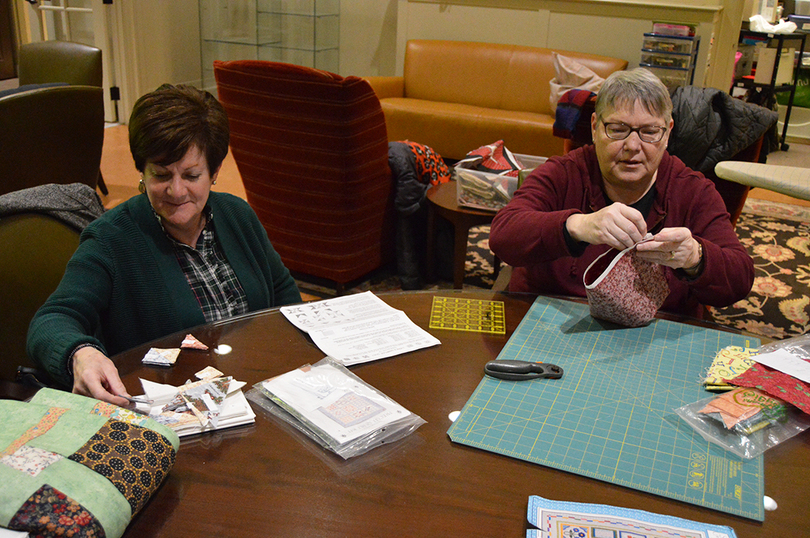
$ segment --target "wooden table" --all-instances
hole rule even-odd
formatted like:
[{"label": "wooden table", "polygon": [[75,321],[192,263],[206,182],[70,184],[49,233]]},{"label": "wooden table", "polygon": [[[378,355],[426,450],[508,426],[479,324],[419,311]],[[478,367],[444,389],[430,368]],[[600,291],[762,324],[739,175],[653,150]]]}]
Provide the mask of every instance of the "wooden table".
[{"label": "wooden table", "polygon": [[[432,281],[435,277],[435,237],[436,231],[435,220],[437,215],[444,218],[450,222],[454,229],[453,278],[455,289],[462,289],[464,279],[468,237],[470,228],[481,225],[490,224],[495,216],[494,212],[462,207],[457,203],[456,186],[456,181],[449,181],[430,188],[426,194],[429,202],[428,209],[427,242],[427,266],[428,280]],[[493,265],[495,278],[497,278],[500,263],[496,256]]]},{"label": "wooden table", "polygon": [[[390,305],[406,312],[414,322],[427,330],[433,295],[505,301],[507,335],[497,336],[446,330],[429,330],[443,342],[440,346],[353,367],[353,372],[428,422],[404,440],[346,461],[322,449],[290,427],[259,409],[256,424],[183,439],[175,467],[151,501],[133,520],[125,535],[130,538],[223,536],[260,537],[428,537],[451,536],[478,537],[525,537],[527,499],[534,494],[557,500],[610,504],[733,526],[739,538],[798,536],[810,529],[810,483],[810,435],[800,435],[766,452],[766,491],[780,506],[761,523],[453,443],[447,437],[450,411],[460,410],[481,380],[485,362],[495,358],[535,299],[531,294],[439,291],[379,294]],[[231,354],[183,353],[174,368],[146,367],[139,362],[149,347],[175,347],[183,334],[172,335],[115,357],[130,394],[141,394],[138,378],[178,385],[209,364],[250,385],[308,363],[316,363],[324,355],[275,309],[189,330],[211,347],[226,343],[234,348]]]}]

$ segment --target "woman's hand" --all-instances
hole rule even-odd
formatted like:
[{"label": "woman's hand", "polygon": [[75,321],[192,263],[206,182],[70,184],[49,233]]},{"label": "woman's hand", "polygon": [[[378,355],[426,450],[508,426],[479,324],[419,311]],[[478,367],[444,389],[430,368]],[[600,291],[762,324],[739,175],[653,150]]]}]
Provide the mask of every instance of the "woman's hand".
[{"label": "woman's hand", "polygon": [[639,258],[677,269],[683,269],[689,274],[693,276],[697,274],[702,258],[702,249],[697,241],[693,238],[689,229],[678,226],[678,228],[664,228],[650,240],[639,244],[636,248]]},{"label": "woman's hand", "polygon": [[594,245],[604,244],[620,250],[631,247],[643,239],[647,232],[645,220],[639,211],[626,205],[616,202],[596,212],[588,214],[576,213],[567,218],[566,225],[569,233],[574,240],[581,241]]},{"label": "woman's hand", "polygon": [[73,393],[88,396],[123,407],[130,404],[127,400],[117,395],[129,396],[112,361],[97,349],[89,346],[81,348],[74,353],[72,367],[74,376]]}]

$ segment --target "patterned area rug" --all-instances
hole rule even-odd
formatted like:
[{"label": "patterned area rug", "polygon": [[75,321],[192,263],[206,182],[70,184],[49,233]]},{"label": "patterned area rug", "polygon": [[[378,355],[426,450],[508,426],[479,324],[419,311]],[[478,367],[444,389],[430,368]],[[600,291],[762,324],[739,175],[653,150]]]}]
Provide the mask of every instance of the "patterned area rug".
[{"label": "patterned area rug", "polygon": [[[754,261],[755,269],[755,280],[752,291],[746,299],[725,308],[711,309],[712,316],[717,323],[776,340],[803,334],[810,329],[810,208],[786,204],[749,199],[738,221],[736,230],[741,241],[747,248]],[[493,257],[488,244],[489,226],[480,226],[470,230],[466,264],[465,287],[490,289],[494,282]],[[351,289],[350,292],[370,291],[392,291],[400,289],[398,278],[389,271],[381,273]],[[451,289],[452,281],[441,280],[425,287],[425,289]],[[300,283],[303,292],[310,286]]]},{"label": "patterned area rug", "polygon": [[759,335],[780,339],[805,334],[810,328],[810,317],[807,312],[810,301],[810,208],[792,205],[749,199],[735,229],[755,263],[755,279],[752,291],[747,298],[729,307],[711,310],[716,322]]}]

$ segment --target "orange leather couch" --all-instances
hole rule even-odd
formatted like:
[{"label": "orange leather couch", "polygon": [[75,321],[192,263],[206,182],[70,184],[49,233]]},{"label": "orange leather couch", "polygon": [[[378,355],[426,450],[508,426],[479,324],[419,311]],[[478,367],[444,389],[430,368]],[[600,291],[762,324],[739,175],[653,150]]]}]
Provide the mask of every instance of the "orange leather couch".
[{"label": "orange leather couch", "polygon": [[[551,78],[555,77],[552,49],[485,43],[435,40],[409,40],[406,47],[403,76],[387,77],[366,77],[380,99],[385,118],[389,141],[409,140],[430,146],[445,158],[457,160],[478,147],[503,139],[507,148],[516,153],[544,156],[563,154],[563,140],[552,135],[554,118],[549,100]],[[557,50],[558,54],[575,59],[602,77],[627,67],[627,61],[604,56]]]}]

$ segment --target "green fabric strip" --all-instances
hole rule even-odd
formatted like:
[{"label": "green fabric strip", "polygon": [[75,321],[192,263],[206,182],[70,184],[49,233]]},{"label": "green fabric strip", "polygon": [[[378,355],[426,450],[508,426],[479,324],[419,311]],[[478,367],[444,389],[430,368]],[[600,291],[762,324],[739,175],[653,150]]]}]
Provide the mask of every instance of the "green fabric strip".
[{"label": "green fabric strip", "polygon": [[[39,390],[30,402],[43,405],[67,407],[74,410],[90,413],[97,407],[100,402],[98,400],[62,391],[47,388]],[[153,430],[167,438],[177,452],[179,448],[179,438],[174,431],[150,418],[141,416],[136,420],[128,420],[121,416],[114,415],[110,418],[114,418],[139,425]],[[125,414],[128,410],[120,408]]]},{"label": "green fabric strip", "polygon": [[[109,479],[86,465],[67,459],[96,436],[98,440],[113,448],[115,439],[97,435],[102,426],[109,425],[108,430],[126,429],[132,424],[154,430],[142,434],[148,449],[141,454],[138,443],[131,443],[134,450],[131,455],[147,458],[150,450],[155,454],[155,434],[162,435],[175,451],[179,446],[179,438],[174,431],[148,418],[114,406],[102,405],[96,400],[60,391],[43,389],[28,403],[0,399],[0,452],[9,448],[21,470],[0,462],[0,525],[7,527],[14,516],[29,499],[45,485],[60,491],[81,505],[96,518],[103,527],[107,538],[117,538],[122,535],[131,519],[133,508],[139,508],[149,497],[141,498],[136,490],[130,491],[132,505]],[[168,473],[171,465],[162,465],[158,474],[156,466],[151,475],[153,485]],[[56,461],[48,455],[32,456],[33,449],[40,449],[64,456]],[[156,455],[168,454],[173,464],[174,454],[164,449]],[[31,468],[40,469],[36,477],[28,473]],[[118,481],[127,480],[130,475],[121,474]],[[118,446],[119,454],[130,454],[123,448]],[[12,453],[20,446],[30,447],[16,453]],[[144,484],[144,475],[139,472],[138,477]],[[112,422],[106,415],[116,417]]]}]

